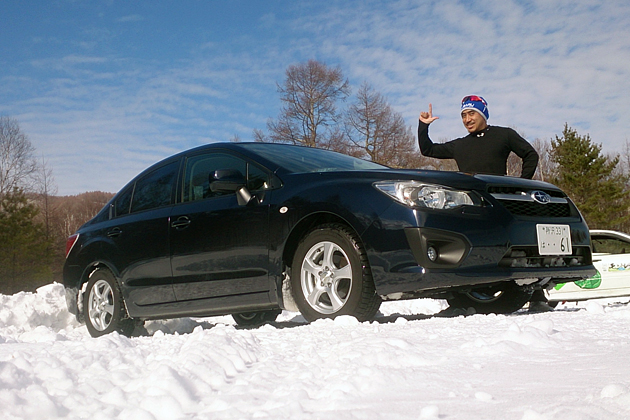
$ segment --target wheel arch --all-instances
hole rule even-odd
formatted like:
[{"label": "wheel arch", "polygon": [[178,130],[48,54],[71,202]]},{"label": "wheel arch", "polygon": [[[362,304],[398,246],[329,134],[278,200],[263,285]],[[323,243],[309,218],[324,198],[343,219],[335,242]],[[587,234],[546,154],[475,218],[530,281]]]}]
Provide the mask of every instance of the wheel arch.
[{"label": "wheel arch", "polygon": [[311,214],[299,221],[293,228],[288,236],[283,249],[282,259],[284,267],[290,267],[291,265],[300,240],[309,232],[319,226],[332,223],[338,223],[344,225],[354,233],[358,240],[362,239],[354,227],[345,219],[336,214],[328,212],[320,212],[318,213]]},{"label": "wheel arch", "polygon": [[291,268],[296,251],[301,240],[306,234],[319,226],[332,223],[337,223],[346,227],[354,233],[359,241],[360,237],[353,226],[345,219],[337,214],[330,212],[317,212],[309,215],[301,219],[292,229],[288,236],[283,249],[282,256],[282,275],[278,286],[279,294],[279,298],[281,302],[280,307],[289,311],[300,312],[294,300],[290,277]]},{"label": "wheel arch", "polygon": [[[294,253],[291,268],[286,270],[291,275],[284,282],[288,285],[296,308],[307,320],[312,321],[319,318],[332,318],[344,314],[351,315],[362,321],[372,319],[381,304],[381,299],[376,292],[367,258],[361,238],[350,224],[324,218],[324,224],[312,224],[304,232]],[[301,267],[314,249],[318,261],[310,260],[309,267],[317,266],[322,267],[318,274],[309,274],[306,287]],[[332,280],[331,269],[335,271],[339,270],[340,282]],[[331,252],[321,253],[323,243],[330,244]],[[351,273],[342,273],[344,265],[351,269]],[[309,298],[317,295],[316,302]],[[319,258],[323,258],[327,261],[323,264]],[[321,280],[314,280],[315,276]]]},{"label": "wheel arch", "polygon": [[[106,261],[100,260],[96,260],[86,266],[80,277],[78,287],[78,292],[76,297],[77,301],[77,316],[80,320],[84,317],[83,298],[83,294],[85,293],[91,274],[98,269],[106,269],[111,272],[115,280],[120,288],[121,284],[120,277],[118,272],[112,264]],[[126,306],[124,310],[127,310]]]}]

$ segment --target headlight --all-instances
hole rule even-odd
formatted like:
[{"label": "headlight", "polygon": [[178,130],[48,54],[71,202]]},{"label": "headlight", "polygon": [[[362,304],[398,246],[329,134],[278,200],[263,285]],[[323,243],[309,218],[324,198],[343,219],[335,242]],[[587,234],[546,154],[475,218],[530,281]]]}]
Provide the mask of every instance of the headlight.
[{"label": "headlight", "polygon": [[410,207],[421,207],[435,209],[449,209],[465,205],[473,206],[477,205],[470,192],[455,190],[438,185],[424,184],[417,181],[381,181],[373,184],[376,188],[392,197],[396,200]]}]

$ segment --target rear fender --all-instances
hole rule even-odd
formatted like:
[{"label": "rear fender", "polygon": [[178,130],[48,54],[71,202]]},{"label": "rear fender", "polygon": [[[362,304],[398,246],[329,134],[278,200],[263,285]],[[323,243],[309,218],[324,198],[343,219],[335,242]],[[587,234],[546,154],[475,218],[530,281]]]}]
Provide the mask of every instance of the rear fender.
[{"label": "rear fender", "polygon": [[66,300],[69,302],[68,290],[74,292],[75,300],[74,305],[76,308],[76,315],[79,321],[83,322],[83,297],[87,287],[87,284],[92,273],[99,268],[104,268],[110,271],[114,276],[120,287],[120,277],[118,272],[113,265],[105,261],[100,261],[100,260],[92,263],[87,266],[82,273],[80,282],[77,288],[71,289],[66,289]]}]

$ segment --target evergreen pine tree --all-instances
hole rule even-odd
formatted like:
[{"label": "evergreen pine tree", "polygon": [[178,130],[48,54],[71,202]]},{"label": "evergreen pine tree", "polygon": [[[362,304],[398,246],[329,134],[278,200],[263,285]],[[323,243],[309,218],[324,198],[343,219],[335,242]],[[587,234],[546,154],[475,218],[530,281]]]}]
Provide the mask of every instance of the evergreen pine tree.
[{"label": "evergreen pine tree", "polygon": [[591,229],[617,229],[630,219],[630,190],[628,190],[628,177],[618,170],[619,156],[608,157],[601,154],[601,146],[592,142],[589,135],[582,136],[566,124],[561,138],[557,136],[552,142],[551,159],[557,166],[551,182],[563,189],[575,203],[586,220]]},{"label": "evergreen pine tree", "polygon": [[38,287],[48,283],[51,277],[50,262],[50,247],[46,238],[43,224],[35,222],[35,218],[38,213],[37,205],[29,202],[23,191],[16,187],[13,191],[4,195],[0,200],[0,293],[11,294],[20,291],[33,291]]}]

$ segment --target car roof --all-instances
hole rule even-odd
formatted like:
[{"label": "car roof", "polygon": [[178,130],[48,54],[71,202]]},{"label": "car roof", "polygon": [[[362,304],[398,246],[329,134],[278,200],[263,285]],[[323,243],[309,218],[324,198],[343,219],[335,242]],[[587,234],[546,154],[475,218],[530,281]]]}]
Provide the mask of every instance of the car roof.
[{"label": "car roof", "polygon": [[[526,187],[530,189],[560,190],[556,186],[540,181],[504,176],[473,174],[458,172],[429,170],[423,169],[394,169],[376,164],[377,168],[366,171],[353,171],[357,176],[361,173],[371,172],[372,176],[380,176],[386,179],[402,178],[423,176],[424,181],[447,185],[454,188],[471,189],[485,189],[487,185],[517,186],[521,188]],[[186,156],[213,150],[223,150],[235,152],[245,157],[256,161],[278,175],[297,173],[286,169],[280,164],[265,156],[273,153],[260,153],[261,148],[273,150],[275,154],[282,154],[282,150],[314,149],[306,146],[281,143],[247,142],[216,142],[198,146],[190,149],[184,150],[161,160],[143,170],[128,182],[120,191],[126,188],[138,178],[160,166]],[[322,152],[350,157],[344,154],[324,149],[317,149]]]},{"label": "car roof", "polygon": [[624,240],[630,242],[630,235],[622,232],[611,230],[607,230],[593,229],[589,231],[592,237],[593,236],[599,236],[610,237]]},{"label": "car roof", "polygon": [[[323,153],[329,153],[343,156],[348,158],[352,158],[351,156],[335,151],[319,148],[314,148],[301,145],[295,145],[283,143],[245,142],[217,142],[203,145],[188,149],[166,158],[155,164],[151,167],[159,166],[162,163],[168,160],[179,158],[183,155],[189,155],[214,150],[223,149],[237,152],[246,157],[252,158],[273,171],[284,168],[276,163],[265,157],[265,153],[261,153],[261,149],[277,150],[270,154],[279,154],[283,150],[293,150],[298,151],[303,150],[307,152],[317,150]],[[383,169],[387,169],[386,166],[366,161],[366,163],[381,167]]]}]

